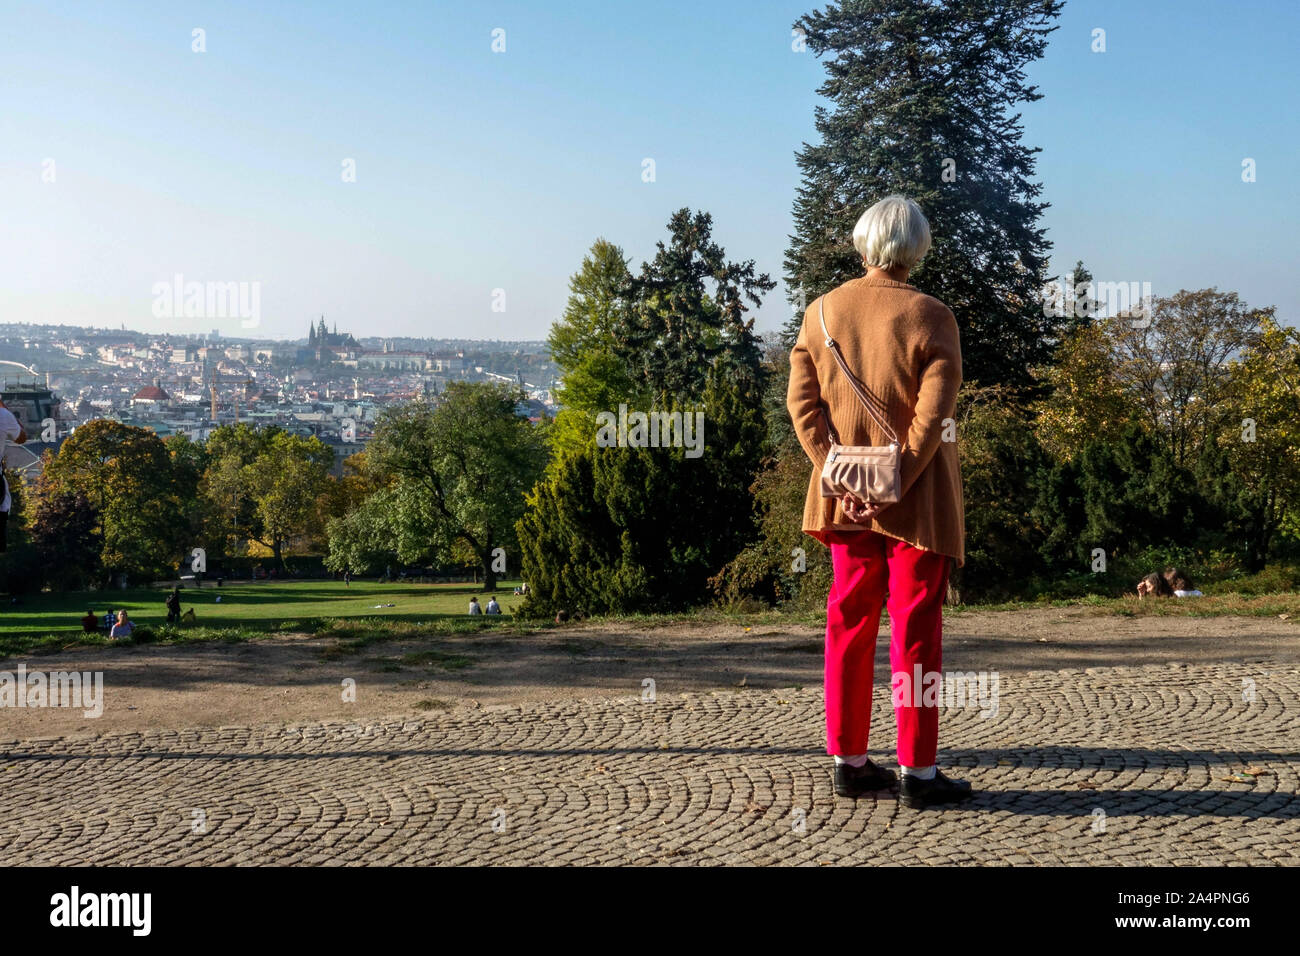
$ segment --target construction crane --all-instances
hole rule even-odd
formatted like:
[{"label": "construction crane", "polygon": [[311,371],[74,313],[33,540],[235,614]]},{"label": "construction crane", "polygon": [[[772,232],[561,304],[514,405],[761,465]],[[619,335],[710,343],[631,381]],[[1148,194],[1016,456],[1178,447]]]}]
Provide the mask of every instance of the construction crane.
[{"label": "construction crane", "polygon": [[[255,380],[251,378],[227,377],[219,377],[214,366],[209,383],[211,402],[211,419],[215,424],[218,419],[218,393],[217,388],[218,384],[237,384],[243,386],[245,399],[247,396],[248,386],[255,384]],[[232,398],[234,413],[234,423],[239,424],[239,397],[236,393]]]}]

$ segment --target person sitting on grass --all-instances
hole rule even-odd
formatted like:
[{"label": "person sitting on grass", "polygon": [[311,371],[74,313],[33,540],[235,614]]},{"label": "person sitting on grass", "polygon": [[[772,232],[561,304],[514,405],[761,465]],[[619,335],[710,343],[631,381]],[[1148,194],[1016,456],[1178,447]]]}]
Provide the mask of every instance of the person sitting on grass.
[{"label": "person sitting on grass", "polygon": [[1173,591],[1166,579],[1160,574],[1153,572],[1142,578],[1138,583],[1136,588],[1139,599],[1147,596],[1166,597],[1173,596]]},{"label": "person sitting on grass", "polygon": [[475,615],[480,615],[483,613],[476,596],[472,596],[469,603],[468,614],[472,616]]},{"label": "person sitting on grass", "polygon": [[92,610],[88,609],[85,616],[81,620],[83,628],[83,632],[88,633],[95,633],[98,629],[99,620]]},{"label": "person sitting on grass", "polygon": [[184,612],[180,619],[181,623],[186,624],[193,624],[196,620],[195,610],[191,608]]},{"label": "person sitting on grass", "polygon": [[500,606],[494,596],[489,599],[486,609],[486,613],[489,615],[498,615],[502,614]]},{"label": "person sitting on grass", "polygon": [[118,612],[117,617],[117,621],[110,631],[110,638],[114,640],[125,639],[130,638],[134,629],[134,625],[129,621],[127,611],[123,609]]},{"label": "person sitting on grass", "polygon": [[116,616],[114,610],[110,607],[102,620],[102,629],[106,632],[111,632],[112,629],[116,621]]},{"label": "person sitting on grass", "polygon": [[1172,591],[1173,596],[1181,598],[1203,596],[1202,592],[1196,589],[1190,577],[1181,569],[1174,567],[1168,567],[1162,572],[1162,576]]}]

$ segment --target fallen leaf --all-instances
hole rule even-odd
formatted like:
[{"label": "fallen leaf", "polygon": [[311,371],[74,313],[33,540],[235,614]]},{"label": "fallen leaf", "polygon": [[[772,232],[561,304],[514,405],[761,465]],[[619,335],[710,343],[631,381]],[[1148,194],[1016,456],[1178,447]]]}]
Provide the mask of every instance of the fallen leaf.
[{"label": "fallen leaf", "polygon": [[1272,771],[1268,769],[1252,766],[1243,771],[1244,774],[1249,775],[1253,777],[1257,776],[1272,775]]},{"label": "fallen leaf", "polygon": [[1252,783],[1254,782],[1255,778],[1244,773],[1234,773],[1219,779],[1229,782]]}]

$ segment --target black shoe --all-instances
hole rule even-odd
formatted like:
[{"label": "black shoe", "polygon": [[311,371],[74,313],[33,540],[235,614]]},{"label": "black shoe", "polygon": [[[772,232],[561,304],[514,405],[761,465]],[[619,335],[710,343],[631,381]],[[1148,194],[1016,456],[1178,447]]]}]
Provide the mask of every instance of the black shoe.
[{"label": "black shoe", "polygon": [[835,766],[834,779],[834,790],[837,795],[856,798],[867,793],[887,789],[895,783],[897,777],[893,771],[877,766],[869,758],[862,767],[853,767],[846,763],[840,763]]},{"label": "black shoe", "polygon": [[928,780],[923,780],[915,776],[904,774],[900,788],[900,803],[908,808],[918,809],[943,804],[955,803],[970,798],[973,794],[970,782],[952,780],[936,769],[935,776]]}]

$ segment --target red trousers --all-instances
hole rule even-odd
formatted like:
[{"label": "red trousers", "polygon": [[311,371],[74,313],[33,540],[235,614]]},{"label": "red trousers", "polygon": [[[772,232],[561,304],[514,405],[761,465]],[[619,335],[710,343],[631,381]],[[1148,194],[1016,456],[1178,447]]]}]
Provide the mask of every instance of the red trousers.
[{"label": "red trousers", "polygon": [[[891,667],[894,675],[938,672],[941,667],[942,606],[949,572],[949,556],[916,548],[911,544],[866,530],[828,533],[834,577],[828,598],[825,649],[825,698],[828,754],[856,755],[868,752],[875,649],[881,610],[887,604],[891,622]],[[938,734],[938,706],[917,706],[922,695],[892,694],[898,732],[897,755],[900,766],[927,767],[935,763]]]}]

